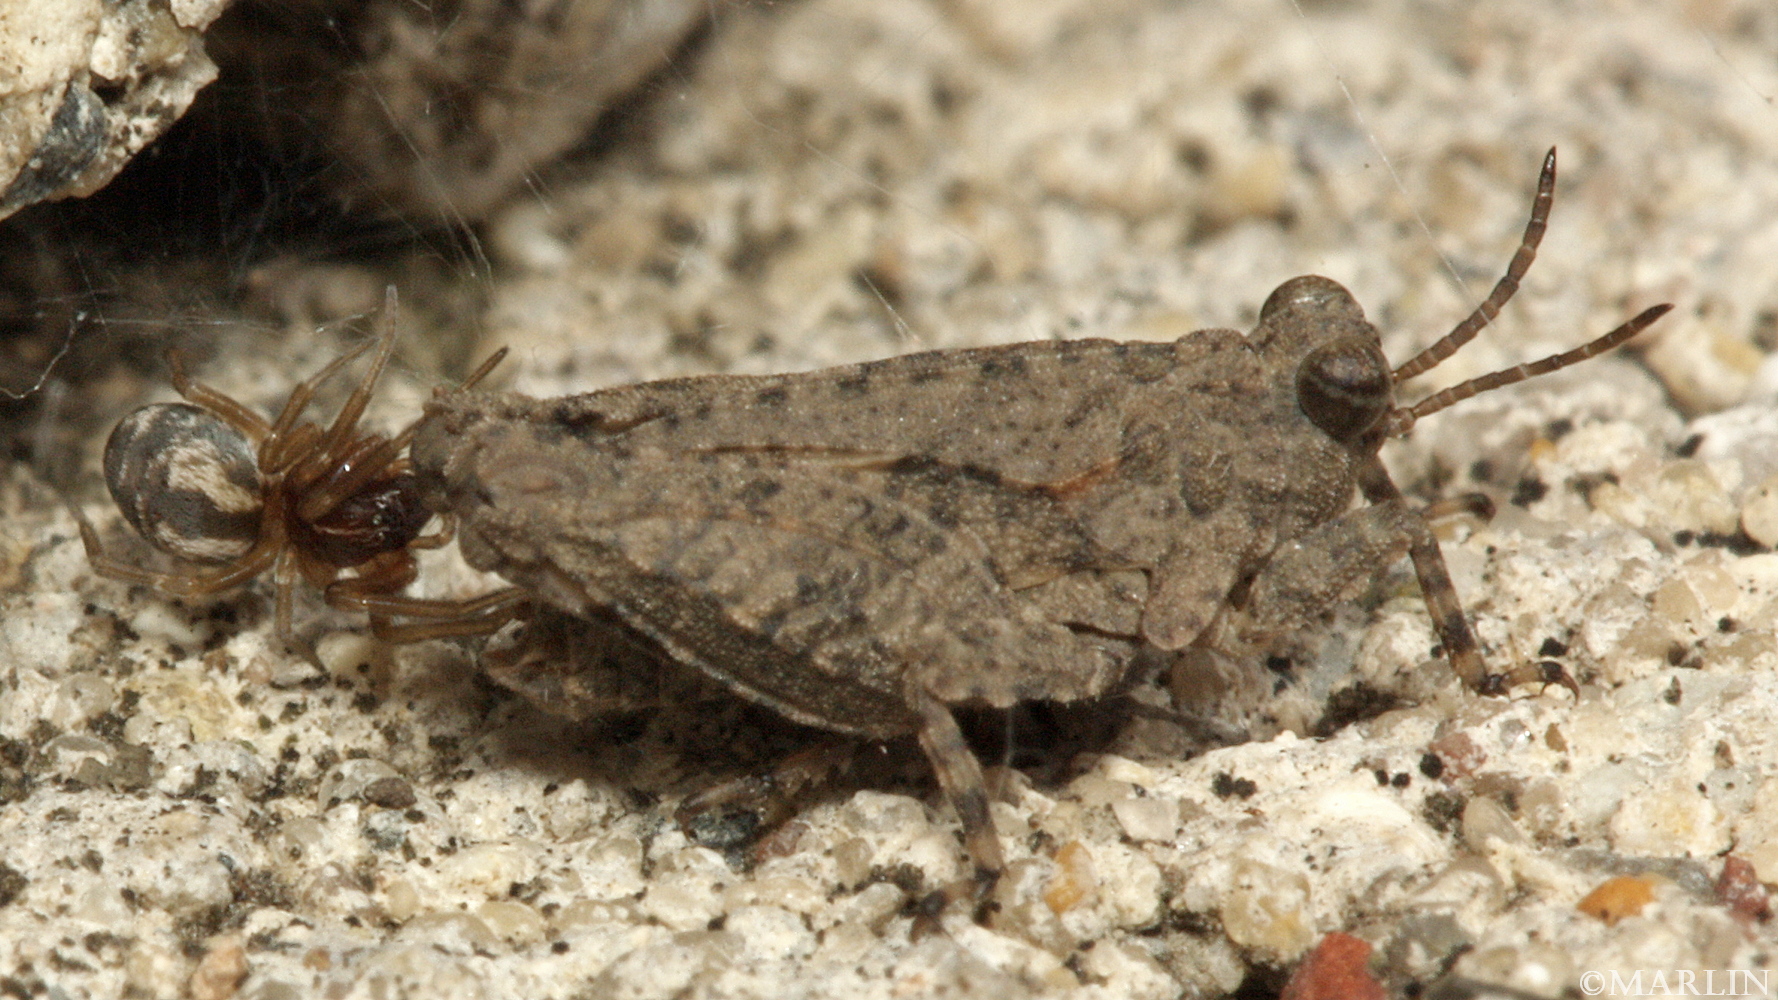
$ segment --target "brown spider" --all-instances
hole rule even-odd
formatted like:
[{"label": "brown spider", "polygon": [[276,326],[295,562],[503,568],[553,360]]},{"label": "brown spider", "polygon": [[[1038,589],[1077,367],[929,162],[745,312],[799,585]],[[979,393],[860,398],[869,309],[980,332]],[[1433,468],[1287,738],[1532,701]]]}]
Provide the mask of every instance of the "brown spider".
[{"label": "brown spider", "polygon": [[[270,423],[235,400],[187,377],[180,354],[169,350],[170,382],[187,402],[144,405],[120,421],[107,441],[103,465],[108,489],[125,518],[152,546],[194,567],[161,573],[119,561],[104,553],[97,533],[77,507],[75,513],[90,564],[101,576],[151,586],[179,598],[236,588],[271,568],[275,587],[275,632],[293,645],[292,613],[298,578],[319,589],[331,608],[368,613],[373,634],[391,642],[490,632],[517,614],[527,598],[513,587],[464,601],[428,600],[400,594],[418,576],[414,550],[442,547],[452,538],[452,521],[430,536],[419,533],[433,515],[421,502],[405,451],[419,422],[388,438],[356,426],[396,343],[396,292],[389,288],[375,334],[294,388],[282,411]],[[368,371],[326,428],[300,419],[320,386],[374,345],[376,351]],[[505,354],[494,354],[463,383],[466,389],[480,381]],[[396,625],[394,617],[415,618],[417,622]]]}]

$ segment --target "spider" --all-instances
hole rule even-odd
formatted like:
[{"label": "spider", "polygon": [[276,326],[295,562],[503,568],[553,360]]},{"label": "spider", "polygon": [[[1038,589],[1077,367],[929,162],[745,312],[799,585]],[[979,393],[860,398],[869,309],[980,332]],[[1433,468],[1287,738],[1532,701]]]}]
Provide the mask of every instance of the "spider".
[{"label": "spider", "polygon": [[[275,590],[274,632],[288,644],[298,645],[292,627],[294,595],[299,578],[319,590],[329,607],[368,613],[373,635],[393,643],[490,632],[519,613],[527,598],[515,587],[460,601],[418,599],[401,593],[417,576],[416,550],[442,547],[453,537],[450,519],[433,535],[420,534],[433,513],[422,505],[405,451],[419,422],[388,438],[357,427],[396,341],[396,292],[390,287],[374,334],[295,387],[280,413],[269,423],[240,402],[188,377],[178,351],[167,352],[171,384],[187,402],[144,405],[120,421],[107,440],[103,464],[108,491],[127,521],[151,545],[189,565],[174,572],[159,572],[122,562],[104,553],[98,534],[78,508],[74,509],[90,565],[100,575],[185,597],[216,593],[239,586],[271,569]],[[320,386],[374,346],[370,368],[326,428],[301,419]],[[493,354],[462,385],[467,389],[485,377],[506,353]],[[393,618],[418,619],[400,625]]]}]

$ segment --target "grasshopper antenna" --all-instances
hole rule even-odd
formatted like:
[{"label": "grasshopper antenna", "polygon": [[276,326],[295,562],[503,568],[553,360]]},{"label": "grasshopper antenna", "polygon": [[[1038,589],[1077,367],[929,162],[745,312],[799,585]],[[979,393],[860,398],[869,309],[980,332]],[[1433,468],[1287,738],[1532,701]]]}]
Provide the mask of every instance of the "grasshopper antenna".
[{"label": "grasshopper antenna", "polygon": [[1405,434],[1419,419],[1477,394],[1558,370],[1605,352],[1633,338],[1672,309],[1671,302],[1649,308],[1605,335],[1574,349],[1533,362],[1470,379],[1425,398],[1411,407],[1395,409],[1385,420],[1386,434],[1393,435]]},{"label": "grasshopper antenna", "polygon": [[[1556,173],[1556,149],[1551,147],[1544,159],[1531,212],[1519,246],[1505,271],[1488,296],[1452,331],[1394,370],[1391,378],[1396,384],[1425,372],[1454,354],[1487,326],[1519,289],[1520,282],[1535,259],[1552,208]],[[1557,370],[1605,352],[1633,338],[1674,307],[1669,303],[1649,308],[1608,333],[1580,347],[1538,361],[1477,377],[1431,395],[1411,407],[1394,409],[1382,422],[1386,435],[1405,434],[1421,418],[1477,394]]]},{"label": "grasshopper antenna", "polygon": [[1521,279],[1535,260],[1537,249],[1544,235],[1552,206],[1556,172],[1556,150],[1553,146],[1545,156],[1530,216],[1520,244],[1503,275],[1485,300],[1448,334],[1407,361],[1393,372],[1393,381],[1398,383],[1429,370],[1453,354],[1486,327],[1518,290]]}]

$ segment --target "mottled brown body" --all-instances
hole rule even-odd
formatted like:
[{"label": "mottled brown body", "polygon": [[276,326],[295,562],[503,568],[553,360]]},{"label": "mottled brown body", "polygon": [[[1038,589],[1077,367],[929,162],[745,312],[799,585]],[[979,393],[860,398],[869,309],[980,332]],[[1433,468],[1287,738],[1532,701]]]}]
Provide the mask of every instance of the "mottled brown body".
[{"label": "mottled brown body", "polygon": [[[1176,650],[1204,631],[1240,577],[1279,544],[1344,511],[1352,495],[1351,456],[1308,423],[1296,406],[1293,374],[1303,352],[1288,333],[1252,344],[1233,331],[1208,330],[1171,344],[1074,341],[919,354],[832,371],[760,378],[719,377],[644,384],[558,400],[456,393],[436,401],[413,451],[431,502],[460,515],[464,555],[565,609],[609,608],[680,656],[798,721],[873,737],[913,729],[906,691],[911,683],[945,702],[1090,698],[1116,685],[1138,641]],[[1266,441],[1247,440],[1254,419],[1277,429]]]},{"label": "mottled brown body", "polygon": [[[1269,297],[1252,334],[1212,328],[1169,343],[1047,342],[921,354],[798,375],[677,379],[549,400],[476,392],[444,393],[431,403],[410,453],[427,504],[458,516],[464,557],[569,613],[617,617],[684,663],[798,722],[873,738],[917,732],[985,870],[1000,868],[978,767],[946,706],[1092,698],[1119,690],[1146,655],[1214,642],[1223,615],[1236,610],[1262,632],[1309,623],[1357,582],[1411,551],[1446,651],[1467,682],[1487,686],[1480,658],[1424,517],[1401,499],[1376,456],[1382,440],[1430,410],[1397,408],[1377,332],[1344,287],[1310,275],[1286,282]],[[1529,264],[1555,180],[1552,153],[1523,247],[1492,297],[1434,351],[1448,352],[1488,322]],[[1660,314],[1655,309],[1558,362],[1567,363],[1632,335]]]}]

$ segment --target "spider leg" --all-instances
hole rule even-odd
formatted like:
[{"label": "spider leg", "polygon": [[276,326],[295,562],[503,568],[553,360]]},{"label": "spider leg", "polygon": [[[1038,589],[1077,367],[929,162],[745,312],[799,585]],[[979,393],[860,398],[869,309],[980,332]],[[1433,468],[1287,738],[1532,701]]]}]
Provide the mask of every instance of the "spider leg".
[{"label": "spider leg", "polygon": [[269,446],[262,446],[258,453],[258,464],[261,475],[268,480],[277,476],[281,481],[293,479],[295,474],[291,467],[311,452],[315,441],[321,435],[319,430],[313,423],[302,423],[274,437],[268,437]]},{"label": "spider leg", "polygon": [[363,438],[346,454],[329,457],[329,453],[314,450],[304,468],[291,474],[304,484],[297,513],[306,522],[320,517],[374,481],[406,470],[405,460],[397,458],[407,443],[406,437],[389,440],[373,434]]},{"label": "spider leg", "polygon": [[[359,568],[355,577],[333,580],[322,589],[327,605],[340,610],[368,613],[373,633],[388,642],[403,643],[432,638],[489,634],[517,615],[529,596],[517,588],[508,587],[466,600],[425,599],[407,596],[399,593],[418,577],[418,565],[412,554],[406,549],[384,553]],[[418,622],[396,625],[389,620],[396,617],[424,619]]]},{"label": "spider leg", "polygon": [[188,401],[209,411],[244,434],[256,446],[270,432],[270,426],[263,418],[232,398],[204,384],[190,379],[185,369],[182,352],[170,348],[166,353],[165,358],[169,371],[169,380],[178,393]]},{"label": "spider leg", "polygon": [[105,577],[128,583],[145,585],[178,597],[192,597],[225,591],[244,584],[263,572],[276,556],[277,547],[260,543],[231,562],[211,569],[182,573],[153,571],[116,559],[105,552],[97,532],[81,510],[70,503],[69,509],[77,521],[88,561],[94,571]]},{"label": "spider leg", "polygon": [[[366,611],[369,615],[373,634],[386,642],[401,644],[429,639],[490,634],[522,613],[531,597],[519,588],[503,588],[475,598],[456,600],[427,599],[358,590],[352,586],[358,580],[340,580],[327,588],[326,597],[328,605],[341,609]],[[399,624],[393,623],[392,618],[419,619]]]},{"label": "spider leg", "polygon": [[450,543],[455,536],[456,524],[455,518],[450,516],[441,517],[441,524],[438,530],[434,534],[418,536],[409,543],[407,548],[428,550],[442,548]]},{"label": "spider leg", "polygon": [[392,354],[396,341],[397,293],[392,284],[386,290],[384,305],[377,322],[378,330],[367,343],[377,344],[377,350],[368,370],[342,406],[315,451],[317,458],[330,455],[350,437],[367,406],[372,393]]},{"label": "spider leg", "polygon": [[281,468],[292,464],[286,456],[307,451],[308,447],[298,448],[286,440],[321,386],[346,366],[377,344],[375,338],[361,342],[344,352],[310,378],[298,384],[292,391],[282,411],[266,433],[260,448],[262,468]]},{"label": "spider leg", "polygon": [[273,570],[274,594],[274,632],[282,640],[293,645],[297,644],[293,626],[293,611],[295,588],[299,576],[297,555],[294,549],[285,548],[279,555]]},{"label": "spider leg", "polygon": [[372,633],[381,640],[393,644],[404,644],[433,639],[480,636],[493,633],[509,621],[522,615],[529,602],[529,597],[515,588],[506,588],[480,598],[462,602],[435,602],[440,606],[430,607],[418,604],[399,609],[399,615],[429,619],[395,625],[384,615],[371,616]]},{"label": "spider leg", "polygon": [[[399,596],[400,592],[418,578],[418,562],[405,548],[381,553],[357,567],[355,577],[329,580],[321,588],[326,596],[349,595],[346,599],[355,599],[359,595]],[[349,606],[344,610],[370,610],[367,606]]]}]

